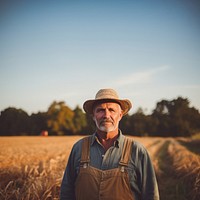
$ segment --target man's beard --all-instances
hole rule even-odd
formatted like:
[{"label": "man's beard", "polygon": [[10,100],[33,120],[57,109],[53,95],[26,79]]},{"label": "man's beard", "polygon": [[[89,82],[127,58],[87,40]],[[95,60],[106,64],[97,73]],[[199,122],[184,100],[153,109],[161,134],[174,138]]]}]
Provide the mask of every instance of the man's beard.
[{"label": "man's beard", "polygon": [[[105,132],[110,132],[116,130],[116,129],[118,126],[118,124],[114,125],[113,121],[108,119],[104,119],[99,122],[99,123],[95,120],[97,119],[94,120],[97,127],[100,131]],[[109,126],[106,126],[103,124],[107,122],[110,123]]]}]

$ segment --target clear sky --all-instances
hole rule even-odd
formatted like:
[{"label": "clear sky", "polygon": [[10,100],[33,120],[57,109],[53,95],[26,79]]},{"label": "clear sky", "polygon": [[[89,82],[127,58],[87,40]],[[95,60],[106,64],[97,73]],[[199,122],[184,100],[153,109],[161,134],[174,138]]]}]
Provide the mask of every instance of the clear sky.
[{"label": "clear sky", "polygon": [[190,100],[190,105],[200,110],[200,4],[198,0],[171,0],[163,1],[143,0],[137,1],[131,0],[111,1],[107,0],[95,1],[89,0],[77,1],[50,1],[18,1],[21,3],[0,4],[0,111],[10,107],[21,108],[29,114],[47,110],[53,101],[65,101],[68,106],[73,109],[78,105],[82,107],[83,102],[88,99],[93,99],[97,91],[102,88],[113,88],[117,90],[121,98],[129,98],[133,104],[131,112],[135,112],[141,106],[147,113],[151,113],[157,102],[163,99],[171,100],[181,96]]}]

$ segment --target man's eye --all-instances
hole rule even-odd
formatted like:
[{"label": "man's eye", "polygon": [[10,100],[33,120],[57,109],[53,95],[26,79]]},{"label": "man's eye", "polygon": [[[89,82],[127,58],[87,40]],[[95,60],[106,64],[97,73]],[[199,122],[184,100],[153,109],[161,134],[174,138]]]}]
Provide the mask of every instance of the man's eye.
[{"label": "man's eye", "polygon": [[103,109],[98,109],[95,111],[99,112],[103,112],[105,110]]}]

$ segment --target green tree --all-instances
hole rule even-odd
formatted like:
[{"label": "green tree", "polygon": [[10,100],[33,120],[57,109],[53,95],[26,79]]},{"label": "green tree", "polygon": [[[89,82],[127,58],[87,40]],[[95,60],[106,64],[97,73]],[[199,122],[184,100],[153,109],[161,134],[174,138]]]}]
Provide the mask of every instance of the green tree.
[{"label": "green tree", "polygon": [[130,116],[129,119],[129,130],[132,134],[130,135],[141,136],[146,136],[147,134],[146,126],[147,126],[146,120],[146,116],[143,111],[142,108],[139,108],[136,112],[136,113]]},{"label": "green tree", "polygon": [[196,133],[200,128],[199,124],[200,120],[200,115],[198,111],[194,108],[189,107],[189,101],[186,97],[186,99],[180,97],[170,102],[169,107],[169,111],[171,118],[173,121],[172,132],[176,133],[180,133],[176,136],[180,136],[178,135],[181,134],[181,136],[190,136]]},{"label": "green tree", "polygon": [[34,135],[40,135],[42,131],[47,130],[48,130],[47,123],[47,113],[45,112],[38,112],[37,114],[33,114],[30,116],[31,122],[31,134]]},{"label": "green tree", "polygon": [[124,116],[123,116],[120,122],[119,127],[122,131],[124,134],[133,135],[133,130],[131,130],[131,126],[130,122],[131,124],[130,115],[128,114]]},{"label": "green tree", "polygon": [[50,106],[47,112],[47,125],[51,134],[60,135],[70,135],[74,134],[76,130],[73,122],[74,114],[74,113],[69,107],[65,105],[65,102],[58,102],[54,101]]},{"label": "green tree", "polygon": [[189,100],[186,98],[178,97],[178,98],[171,101],[163,100],[160,102],[158,102],[156,107],[154,111],[153,112],[152,117],[158,122],[157,125],[157,129],[155,135],[168,136],[190,136],[194,134],[200,130],[200,126],[199,122],[200,120],[200,116],[199,111],[194,108],[189,107]]},{"label": "green tree", "polygon": [[156,131],[152,133],[152,132],[149,134],[156,136],[162,136],[164,137],[171,136],[172,133],[170,129],[171,125],[171,117],[169,111],[169,101],[165,100],[161,100],[163,101],[158,102],[154,111],[153,112],[152,117],[152,121],[155,121],[154,126],[156,126],[153,131]]},{"label": "green tree", "polygon": [[87,126],[87,121],[86,114],[83,113],[82,108],[81,110],[79,106],[77,106],[74,110],[74,114],[73,121],[75,128],[76,134],[84,134],[83,131]]},{"label": "green tree", "polygon": [[31,128],[31,122],[29,116],[26,112],[21,109],[17,109],[12,107],[9,107],[1,112],[0,119],[0,135],[7,135],[11,136],[16,135],[25,135],[30,132]]}]

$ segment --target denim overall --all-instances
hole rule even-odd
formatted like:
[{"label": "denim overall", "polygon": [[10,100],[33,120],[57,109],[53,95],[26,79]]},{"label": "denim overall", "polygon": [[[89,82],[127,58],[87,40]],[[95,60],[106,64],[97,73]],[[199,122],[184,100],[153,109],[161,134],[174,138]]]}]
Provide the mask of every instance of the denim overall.
[{"label": "denim overall", "polygon": [[132,145],[132,141],[125,137],[122,153],[121,160],[120,160],[118,168],[111,169],[107,170],[101,170],[90,166],[90,148],[91,140],[90,142],[91,136],[84,138],[82,146],[82,152],[80,164],[80,171],[77,178],[75,185],[75,190],[76,200],[134,200],[132,190],[131,192],[129,180],[128,173],[126,169],[131,155]]}]

